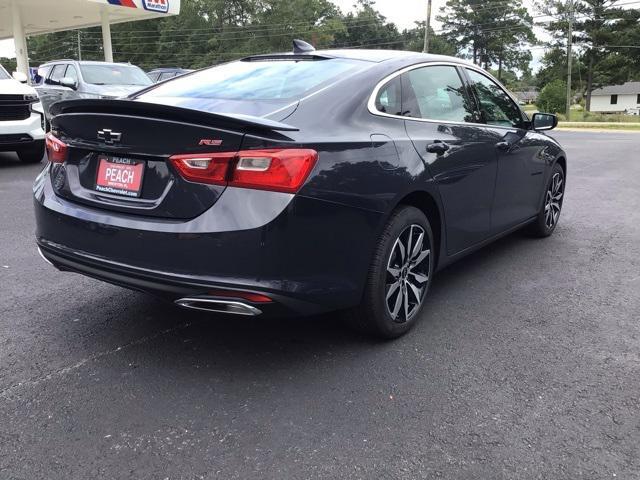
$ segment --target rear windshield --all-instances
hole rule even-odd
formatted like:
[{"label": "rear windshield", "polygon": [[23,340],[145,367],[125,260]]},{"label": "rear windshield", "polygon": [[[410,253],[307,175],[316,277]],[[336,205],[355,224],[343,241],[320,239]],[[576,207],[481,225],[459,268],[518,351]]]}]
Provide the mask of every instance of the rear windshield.
[{"label": "rear windshield", "polygon": [[80,65],[84,82],[97,85],[133,85],[146,86],[152,84],[151,79],[139,68],[134,66],[120,65]]},{"label": "rear windshield", "polygon": [[237,101],[294,101],[319,88],[359,69],[367,66],[368,62],[349,59],[329,59],[327,60],[266,60],[238,61],[217,66],[169,81],[143,94],[139,98],[144,101],[159,97],[180,97]]}]

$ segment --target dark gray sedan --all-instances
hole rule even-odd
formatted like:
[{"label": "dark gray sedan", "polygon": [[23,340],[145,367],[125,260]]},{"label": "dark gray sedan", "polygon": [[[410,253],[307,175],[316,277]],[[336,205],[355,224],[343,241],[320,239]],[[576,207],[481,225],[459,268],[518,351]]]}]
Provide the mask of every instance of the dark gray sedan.
[{"label": "dark gray sedan", "polygon": [[554,115],[536,114],[530,119],[500,83],[479,67],[455,58],[409,52],[373,50],[317,50],[297,43],[293,53],[256,55],[162,82],[121,100],[72,100],[53,105],[52,130],[47,139],[50,164],[38,178],[34,187],[38,242],[43,256],[60,269],[78,272],[126,287],[151,292],[187,308],[243,315],[306,314],[345,309],[354,325],[385,338],[399,337],[416,323],[436,271],[494,240],[523,227],[539,238],[553,234],[562,207],[567,166],[566,156],[559,143],[544,134],[558,123]]}]

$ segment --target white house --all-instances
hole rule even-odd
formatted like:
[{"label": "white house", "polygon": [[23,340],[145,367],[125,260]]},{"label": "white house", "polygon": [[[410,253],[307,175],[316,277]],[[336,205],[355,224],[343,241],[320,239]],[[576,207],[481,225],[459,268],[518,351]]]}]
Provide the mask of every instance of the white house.
[{"label": "white house", "polygon": [[621,85],[607,86],[592,91],[590,112],[622,113],[626,112],[637,114],[640,103],[640,81],[634,82],[627,82]]}]

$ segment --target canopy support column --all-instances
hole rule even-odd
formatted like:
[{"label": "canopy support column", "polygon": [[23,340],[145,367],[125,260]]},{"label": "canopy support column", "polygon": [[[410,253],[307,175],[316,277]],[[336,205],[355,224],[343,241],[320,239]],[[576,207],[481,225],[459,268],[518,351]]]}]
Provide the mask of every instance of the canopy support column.
[{"label": "canopy support column", "polygon": [[101,12],[102,34],[103,47],[105,60],[107,62],[113,62],[113,55],[112,46],[110,25],[109,18],[109,13],[105,8]]},{"label": "canopy support column", "polygon": [[17,63],[17,71],[24,73],[30,79],[26,36],[25,36],[21,13],[17,0],[12,0],[12,7],[13,33],[14,38],[16,59]]}]

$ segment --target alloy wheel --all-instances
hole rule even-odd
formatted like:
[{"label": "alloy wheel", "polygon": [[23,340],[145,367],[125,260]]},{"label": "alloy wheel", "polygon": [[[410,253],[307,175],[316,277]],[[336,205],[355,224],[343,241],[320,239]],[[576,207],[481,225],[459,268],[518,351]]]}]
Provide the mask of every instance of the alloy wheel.
[{"label": "alloy wheel", "polygon": [[404,229],[393,245],[387,264],[385,294],[385,301],[388,311],[394,322],[403,323],[409,321],[419,309],[425,295],[430,273],[431,259],[429,239],[423,227],[417,224],[412,224]]},{"label": "alloy wheel", "polygon": [[554,228],[557,223],[560,213],[562,202],[564,184],[563,186],[563,178],[561,173],[557,171],[553,176],[548,190],[546,194],[545,205],[545,226],[550,230]]}]

